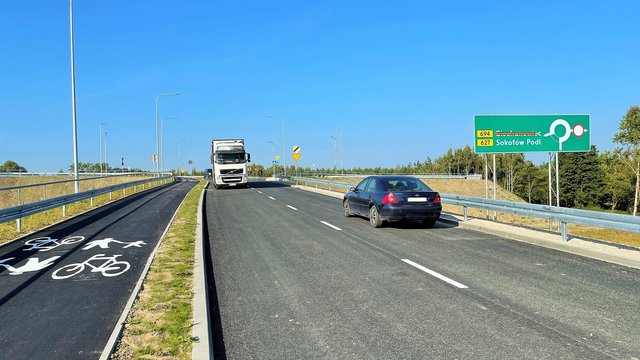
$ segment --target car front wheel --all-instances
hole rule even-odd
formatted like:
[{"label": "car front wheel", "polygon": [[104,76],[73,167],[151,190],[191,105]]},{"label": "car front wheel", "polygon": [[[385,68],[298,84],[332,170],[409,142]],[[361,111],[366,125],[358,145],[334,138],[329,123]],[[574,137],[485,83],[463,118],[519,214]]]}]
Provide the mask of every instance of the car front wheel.
[{"label": "car front wheel", "polygon": [[378,228],[381,227],[383,222],[381,218],[375,205],[372,205],[369,211],[369,217],[370,223],[374,228]]}]

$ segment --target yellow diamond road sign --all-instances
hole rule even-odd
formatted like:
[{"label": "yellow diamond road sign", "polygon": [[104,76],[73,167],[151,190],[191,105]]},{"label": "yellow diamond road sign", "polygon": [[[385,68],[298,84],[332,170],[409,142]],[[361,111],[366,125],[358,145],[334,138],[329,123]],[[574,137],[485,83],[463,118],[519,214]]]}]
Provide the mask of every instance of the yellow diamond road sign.
[{"label": "yellow diamond road sign", "polygon": [[300,147],[296,145],[296,147],[295,145],[292,149],[293,153],[299,153],[300,151]]},{"label": "yellow diamond road sign", "polygon": [[297,162],[299,159],[301,155],[300,153],[293,153],[292,155],[295,161]]}]

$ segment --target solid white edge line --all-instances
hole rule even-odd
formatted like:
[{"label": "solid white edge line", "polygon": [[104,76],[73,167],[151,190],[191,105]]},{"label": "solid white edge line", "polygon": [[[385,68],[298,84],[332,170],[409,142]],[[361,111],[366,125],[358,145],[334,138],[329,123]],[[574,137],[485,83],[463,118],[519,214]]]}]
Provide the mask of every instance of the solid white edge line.
[{"label": "solid white edge line", "polygon": [[407,259],[400,259],[404,262],[414,267],[427,273],[460,289],[467,289],[468,287],[458,282],[447,277],[427,268],[412,261]]},{"label": "solid white edge line", "polygon": [[262,191],[258,190],[256,191],[260,194],[262,194]]},{"label": "solid white edge line", "polygon": [[203,219],[203,205],[207,187],[206,184],[202,191],[201,197],[198,206],[197,224],[195,238],[194,261],[193,300],[192,319],[193,323],[192,330],[192,337],[200,340],[194,341],[192,347],[192,360],[209,359],[213,358],[210,353],[210,345],[212,342],[212,332],[211,325],[209,321],[208,304],[209,295],[207,289],[207,280],[206,269],[204,263],[205,252],[204,247],[204,242],[202,230],[205,219]]},{"label": "solid white edge line", "polygon": [[293,210],[297,211],[298,209],[290,205],[286,205],[287,207]]},{"label": "solid white edge line", "polygon": [[321,221],[321,223],[338,231],[342,231],[342,229],[329,223],[325,221]]},{"label": "solid white edge line", "polygon": [[276,200],[276,199],[270,196],[267,197],[272,200]]},{"label": "solid white edge line", "polygon": [[111,357],[112,353],[115,349],[121,334],[124,329],[124,325],[135,300],[137,298],[157,252],[165,237],[179,210],[182,206],[187,197],[185,194],[185,197],[177,208],[165,229],[157,244],[150,255],[142,272],[121,315],[116,324],[107,343],[103,349],[102,353],[99,359],[102,360],[107,360]]}]

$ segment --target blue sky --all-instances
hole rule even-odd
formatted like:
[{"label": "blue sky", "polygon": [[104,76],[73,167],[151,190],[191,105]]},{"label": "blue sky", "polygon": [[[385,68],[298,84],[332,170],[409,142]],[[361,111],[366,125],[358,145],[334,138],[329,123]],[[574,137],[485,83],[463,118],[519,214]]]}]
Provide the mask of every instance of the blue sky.
[{"label": "blue sky", "polygon": [[[179,149],[182,161],[193,160],[197,169],[208,167],[211,138],[244,138],[253,161],[269,166],[275,152],[282,153],[282,121],[265,115],[276,115],[285,117],[287,163],[292,163],[290,151],[295,144],[301,147],[300,166],[333,167],[334,157],[333,138],[343,131],[344,167],[393,166],[439,156],[451,148],[473,145],[473,114],[591,114],[591,142],[601,150],[613,149],[611,141],[627,108],[640,102],[639,1],[276,1],[174,1],[74,0],[75,51],[79,161],[99,162],[99,123],[106,123],[108,163],[118,165],[122,156],[127,166],[152,169],[150,157],[155,151],[155,99],[158,94],[180,91],[182,96],[160,98],[160,117],[179,118],[164,120],[165,168],[177,168]],[[69,47],[69,1],[1,1],[0,5],[0,77],[3,87],[0,97],[0,162],[10,158],[32,171],[56,171],[73,163]]]}]

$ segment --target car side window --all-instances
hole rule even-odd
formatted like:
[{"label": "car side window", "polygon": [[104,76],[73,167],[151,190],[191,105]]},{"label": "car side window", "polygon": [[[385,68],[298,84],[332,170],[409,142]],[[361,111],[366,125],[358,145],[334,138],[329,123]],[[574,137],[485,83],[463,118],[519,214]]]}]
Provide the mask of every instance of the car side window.
[{"label": "car side window", "polygon": [[377,186],[377,182],[375,179],[371,179],[368,184],[366,190],[366,191],[371,192],[376,192]]},{"label": "car side window", "polygon": [[369,181],[369,179],[365,179],[359,183],[356,187],[356,191],[362,192],[365,191],[366,186]]}]

